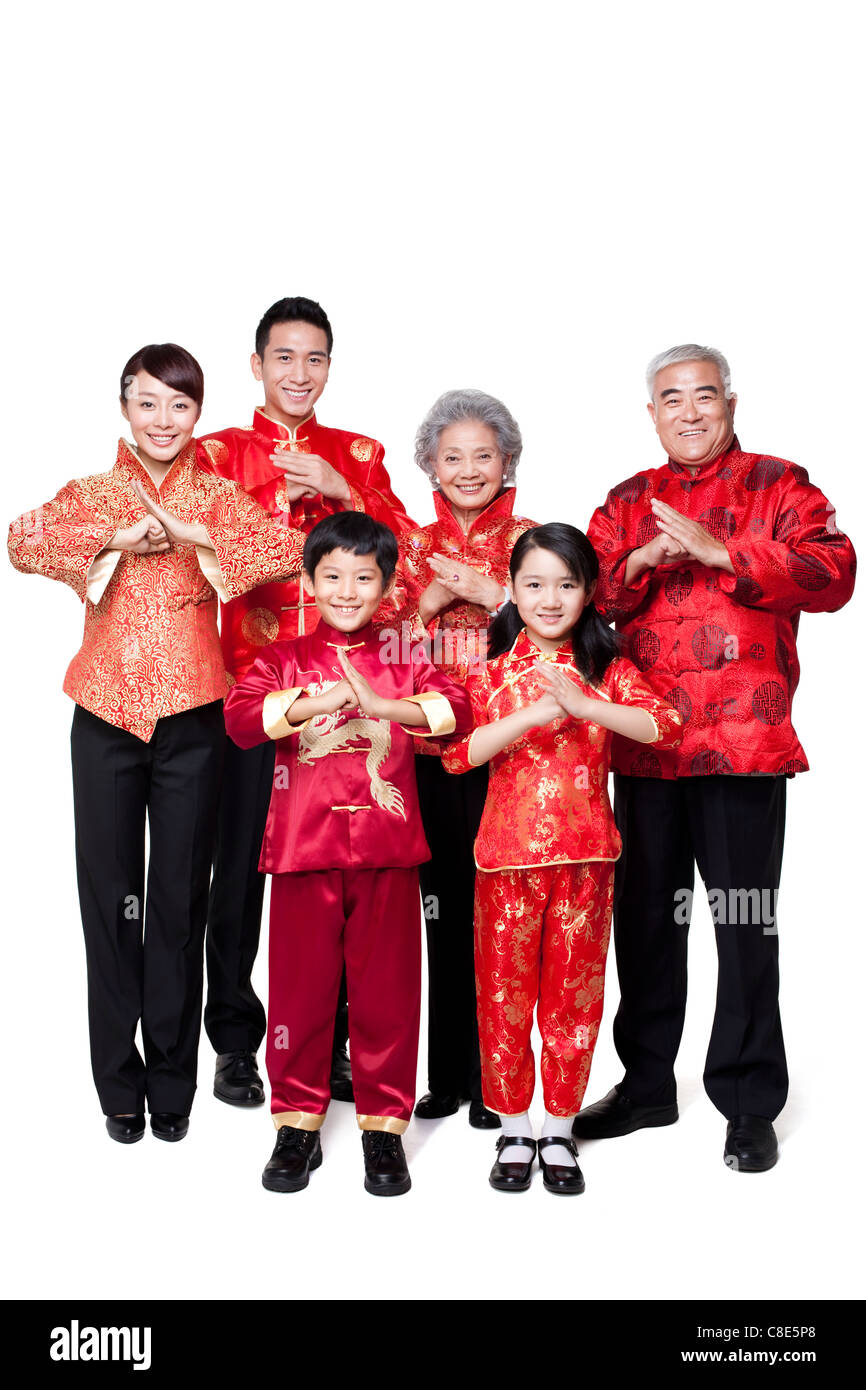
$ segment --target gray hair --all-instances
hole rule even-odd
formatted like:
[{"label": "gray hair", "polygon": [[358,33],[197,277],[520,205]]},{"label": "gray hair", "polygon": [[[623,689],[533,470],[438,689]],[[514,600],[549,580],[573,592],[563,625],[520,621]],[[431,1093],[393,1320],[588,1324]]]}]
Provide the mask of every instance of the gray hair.
[{"label": "gray hair", "polygon": [[478,389],[449,390],[439,397],[423,420],[416,435],[415,446],[415,462],[435,487],[437,482],[433,466],[442,433],[451,425],[465,420],[474,420],[489,426],[494,430],[499,448],[504,458],[511,456],[503,475],[503,486],[514,485],[516,469],[522,450],[522,438],[518,424],[502,402]]},{"label": "gray hair", "polygon": [[726,400],[731,396],[731,371],[727,360],[721,352],[714,348],[692,344],[686,344],[671,348],[655,356],[647,367],[646,380],[649,397],[653,398],[656,375],[666,367],[676,363],[688,361],[710,361],[718,368],[722,381]]}]

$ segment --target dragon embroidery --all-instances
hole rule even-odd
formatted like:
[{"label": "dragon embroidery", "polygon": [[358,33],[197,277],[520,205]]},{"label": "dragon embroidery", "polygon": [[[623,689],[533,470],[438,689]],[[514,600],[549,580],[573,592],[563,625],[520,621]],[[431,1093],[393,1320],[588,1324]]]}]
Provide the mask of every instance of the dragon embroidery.
[{"label": "dragon embroidery", "polygon": [[[379,771],[388,758],[391,747],[391,734],[388,721],[363,717],[351,718],[340,724],[342,715],[338,712],[316,716],[300,732],[298,762],[307,764],[334,753],[347,752],[363,752],[367,746],[366,769],[370,779],[370,792],[376,804],[391,813],[406,819],[402,794],[396,786],[379,776]],[[323,694],[339,682],[332,680],[307,682],[306,691],[312,697]]]}]

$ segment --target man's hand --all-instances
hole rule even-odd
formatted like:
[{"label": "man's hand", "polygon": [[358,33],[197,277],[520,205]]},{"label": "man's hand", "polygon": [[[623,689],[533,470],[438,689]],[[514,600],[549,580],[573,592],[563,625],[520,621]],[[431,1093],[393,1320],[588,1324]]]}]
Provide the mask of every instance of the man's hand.
[{"label": "man's hand", "polygon": [[345,503],[351,502],[351,490],[343,477],[321,456],[314,454],[305,454],[288,451],[277,451],[270,455],[270,461],[285,472],[288,487],[301,489],[296,496],[312,496],[318,494]]},{"label": "man's hand", "polygon": [[632,584],[648,569],[653,569],[661,565],[689,557],[685,548],[680,542],[664,532],[660,532],[646,544],[630,552],[626,562],[624,581],[627,586]]},{"label": "man's hand", "polygon": [[452,556],[436,553],[429,559],[429,564],[439,582],[449,593],[451,597],[459,597],[465,601],[482,607],[489,611],[498,607],[506,596],[504,587],[488,576],[484,575],[469,565],[457,560]]},{"label": "man's hand", "polygon": [[655,497],[651,497],[651,506],[662,534],[671,538],[684,548],[686,556],[709,567],[724,569],[731,574],[735,572],[726,547],[714,537],[698,522],[686,517],[668,504]]},{"label": "man's hand", "polygon": [[150,515],[130,527],[119,529],[104,548],[108,550],[127,550],[139,554],[161,553],[170,549],[170,543],[161,523]]},{"label": "man's hand", "polygon": [[132,487],[137,497],[148,512],[161,526],[169,542],[176,545],[182,544],[199,545],[212,549],[213,547],[209,534],[201,524],[184,522],[163,508],[147,494],[138,480],[132,480]]}]

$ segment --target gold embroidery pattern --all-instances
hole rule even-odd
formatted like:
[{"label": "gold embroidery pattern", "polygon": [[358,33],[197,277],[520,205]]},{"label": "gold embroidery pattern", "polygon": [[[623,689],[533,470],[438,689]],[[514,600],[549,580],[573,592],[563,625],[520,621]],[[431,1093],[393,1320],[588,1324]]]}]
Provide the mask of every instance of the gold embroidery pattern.
[{"label": "gold embroidery pattern", "polygon": [[361,462],[369,462],[372,458],[375,451],[374,442],[367,438],[360,437],[353,440],[349,447],[349,451],[353,458]]},{"label": "gold embroidery pattern", "polygon": [[263,646],[275,641],[279,632],[279,622],[275,615],[269,610],[265,608],[256,608],[250,610],[244,615],[241,626],[242,633],[246,640],[252,644]]}]

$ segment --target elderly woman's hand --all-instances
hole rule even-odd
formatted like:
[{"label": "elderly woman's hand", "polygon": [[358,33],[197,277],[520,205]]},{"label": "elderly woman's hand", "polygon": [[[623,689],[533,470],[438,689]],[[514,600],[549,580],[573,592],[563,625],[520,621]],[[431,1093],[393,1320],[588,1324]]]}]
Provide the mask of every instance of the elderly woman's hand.
[{"label": "elderly woman's hand", "polygon": [[451,556],[435,553],[428,562],[439,582],[451,596],[479,606],[490,612],[498,608],[507,596],[506,590],[496,581]]}]

